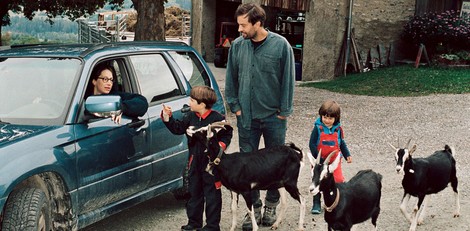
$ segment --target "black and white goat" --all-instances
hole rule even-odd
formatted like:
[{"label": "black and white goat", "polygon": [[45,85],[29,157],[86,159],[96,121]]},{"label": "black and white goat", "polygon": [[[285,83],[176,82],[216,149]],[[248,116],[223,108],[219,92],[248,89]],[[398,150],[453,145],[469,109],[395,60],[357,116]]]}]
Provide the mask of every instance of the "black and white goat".
[{"label": "black and white goat", "polygon": [[309,189],[312,193],[321,192],[323,196],[325,211],[324,218],[328,225],[328,230],[350,230],[354,224],[363,222],[371,218],[371,222],[377,230],[376,222],[380,212],[380,204],[382,183],[381,185],[382,175],[371,170],[361,170],[353,177],[348,181],[344,183],[335,183],[333,173],[338,166],[341,156],[337,155],[335,159],[330,163],[330,159],[337,151],[330,153],[322,165],[320,163],[321,149],[316,160],[308,153],[309,160],[314,167],[312,184]]},{"label": "black and white goat", "polygon": [[[440,150],[425,158],[412,158],[412,155],[416,149],[416,144],[410,149],[408,149],[411,139],[404,148],[398,148],[390,144],[391,147],[395,149],[396,169],[397,173],[404,174],[402,185],[404,189],[404,194],[400,206],[400,210],[406,218],[411,224],[409,231],[415,231],[417,226],[423,223],[427,201],[426,195],[438,193],[447,187],[450,182],[453,189],[455,198],[455,210],[453,216],[456,217],[460,216],[460,210],[459,195],[457,187],[458,181],[456,174],[456,162],[453,156],[455,153],[451,146],[445,145],[444,150]],[[405,210],[411,195],[418,198],[417,204],[413,209],[411,215]]]},{"label": "black and white goat", "polygon": [[300,193],[297,187],[297,183],[299,175],[301,169],[303,154],[301,150],[293,144],[283,145],[245,153],[238,152],[229,154],[222,152],[217,141],[217,133],[218,129],[224,129],[229,124],[223,123],[214,123],[205,127],[186,132],[193,138],[199,139],[206,144],[208,153],[210,157],[210,163],[207,170],[213,167],[217,170],[223,185],[232,192],[232,201],[231,205],[232,215],[232,225],[230,230],[235,230],[237,222],[236,215],[238,196],[240,193],[245,200],[252,221],[253,231],[259,230],[255,218],[253,204],[251,200],[251,190],[271,190],[278,189],[280,193],[280,213],[271,229],[277,229],[285,215],[287,208],[287,192],[300,203],[300,213],[298,226],[298,230],[304,230],[305,202]]}]

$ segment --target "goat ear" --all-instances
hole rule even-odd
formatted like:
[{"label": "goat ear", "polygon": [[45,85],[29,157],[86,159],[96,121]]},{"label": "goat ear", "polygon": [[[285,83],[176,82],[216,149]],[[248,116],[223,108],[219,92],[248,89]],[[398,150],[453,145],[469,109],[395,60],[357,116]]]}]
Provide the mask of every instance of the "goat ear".
[{"label": "goat ear", "polygon": [[413,146],[409,151],[409,155],[410,155],[416,151],[417,147],[416,143],[414,146],[413,144]]},{"label": "goat ear", "polygon": [[194,126],[189,126],[186,131],[187,135],[191,137],[193,137],[191,136],[195,133]]}]

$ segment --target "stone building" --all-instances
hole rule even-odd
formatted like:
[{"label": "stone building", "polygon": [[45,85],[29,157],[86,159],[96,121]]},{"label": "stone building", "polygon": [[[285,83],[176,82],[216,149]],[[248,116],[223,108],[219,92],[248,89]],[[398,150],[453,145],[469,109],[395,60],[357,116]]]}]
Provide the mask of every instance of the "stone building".
[{"label": "stone building", "polygon": [[371,48],[375,49],[379,46],[389,53],[391,47],[395,57],[401,57],[405,55],[405,51],[409,51],[399,42],[403,27],[410,17],[417,13],[421,13],[429,11],[440,11],[448,9],[459,9],[463,0],[329,0],[192,0],[192,45],[211,63],[214,59],[214,50],[219,31],[218,26],[222,21],[235,21],[233,15],[238,5],[242,3],[253,2],[260,4],[266,10],[268,18],[265,26],[272,31],[278,32],[279,26],[278,20],[280,16],[300,16],[305,18],[301,26],[303,32],[301,44],[297,44],[301,50],[300,56],[295,58],[302,68],[301,81],[331,79],[339,75],[334,71],[339,65],[339,60],[345,49],[341,49],[348,37],[348,24],[354,33],[357,53],[365,61]]}]

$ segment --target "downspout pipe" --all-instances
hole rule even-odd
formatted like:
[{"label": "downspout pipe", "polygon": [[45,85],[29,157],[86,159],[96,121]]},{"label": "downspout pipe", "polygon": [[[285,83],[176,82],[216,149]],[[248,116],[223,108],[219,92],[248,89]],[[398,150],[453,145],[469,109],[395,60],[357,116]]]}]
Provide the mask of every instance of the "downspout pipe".
[{"label": "downspout pipe", "polygon": [[350,54],[351,36],[352,18],[353,0],[350,0],[349,5],[349,14],[347,20],[348,20],[347,29],[347,33],[346,50],[344,68],[344,76],[346,76],[346,72],[348,61],[349,63]]}]

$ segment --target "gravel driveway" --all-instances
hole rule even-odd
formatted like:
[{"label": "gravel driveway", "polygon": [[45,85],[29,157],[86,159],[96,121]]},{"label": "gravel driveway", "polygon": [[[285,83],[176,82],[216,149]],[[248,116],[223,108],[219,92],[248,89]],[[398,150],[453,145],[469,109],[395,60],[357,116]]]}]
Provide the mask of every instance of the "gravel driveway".
[{"label": "gravel driveway", "polygon": [[[371,169],[383,175],[383,183],[381,203],[381,213],[377,221],[379,230],[409,230],[409,225],[399,210],[399,204],[403,194],[401,183],[402,176],[395,172],[394,152],[388,143],[396,145],[399,137],[402,147],[409,138],[418,146],[415,157],[425,157],[449,144],[455,148],[459,183],[461,216],[457,218],[452,218],[454,196],[450,186],[440,193],[430,196],[429,205],[423,225],[416,229],[421,230],[470,230],[470,214],[469,175],[470,133],[470,94],[452,95],[434,95],[422,97],[375,97],[340,94],[318,89],[297,86],[295,89],[294,112],[288,121],[287,141],[290,141],[308,151],[308,143],[311,130],[320,105],[326,99],[335,99],[342,108],[342,123],[346,141],[353,157],[353,164],[343,163],[343,171],[347,180],[363,169]],[[86,230],[179,230],[179,227],[187,222],[183,202],[175,201],[170,193],[164,195],[122,212],[85,229]],[[323,215],[313,215],[309,213],[312,202],[307,190],[310,183],[309,166],[302,170],[299,186],[301,192],[307,199],[306,230],[327,230]],[[290,197],[287,217],[281,225],[280,230],[295,230],[298,220],[298,203]],[[222,230],[228,230],[230,226],[230,193],[224,188],[223,194],[222,223]],[[210,67],[219,79],[219,84],[223,89],[224,69]],[[370,220],[356,226],[355,230],[373,230]],[[238,151],[236,132],[227,152]],[[239,213],[239,225],[245,213],[244,201],[240,198]],[[231,113],[228,119],[235,123],[235,119]],[[269,229],[263,226],[260,231]]]}]

